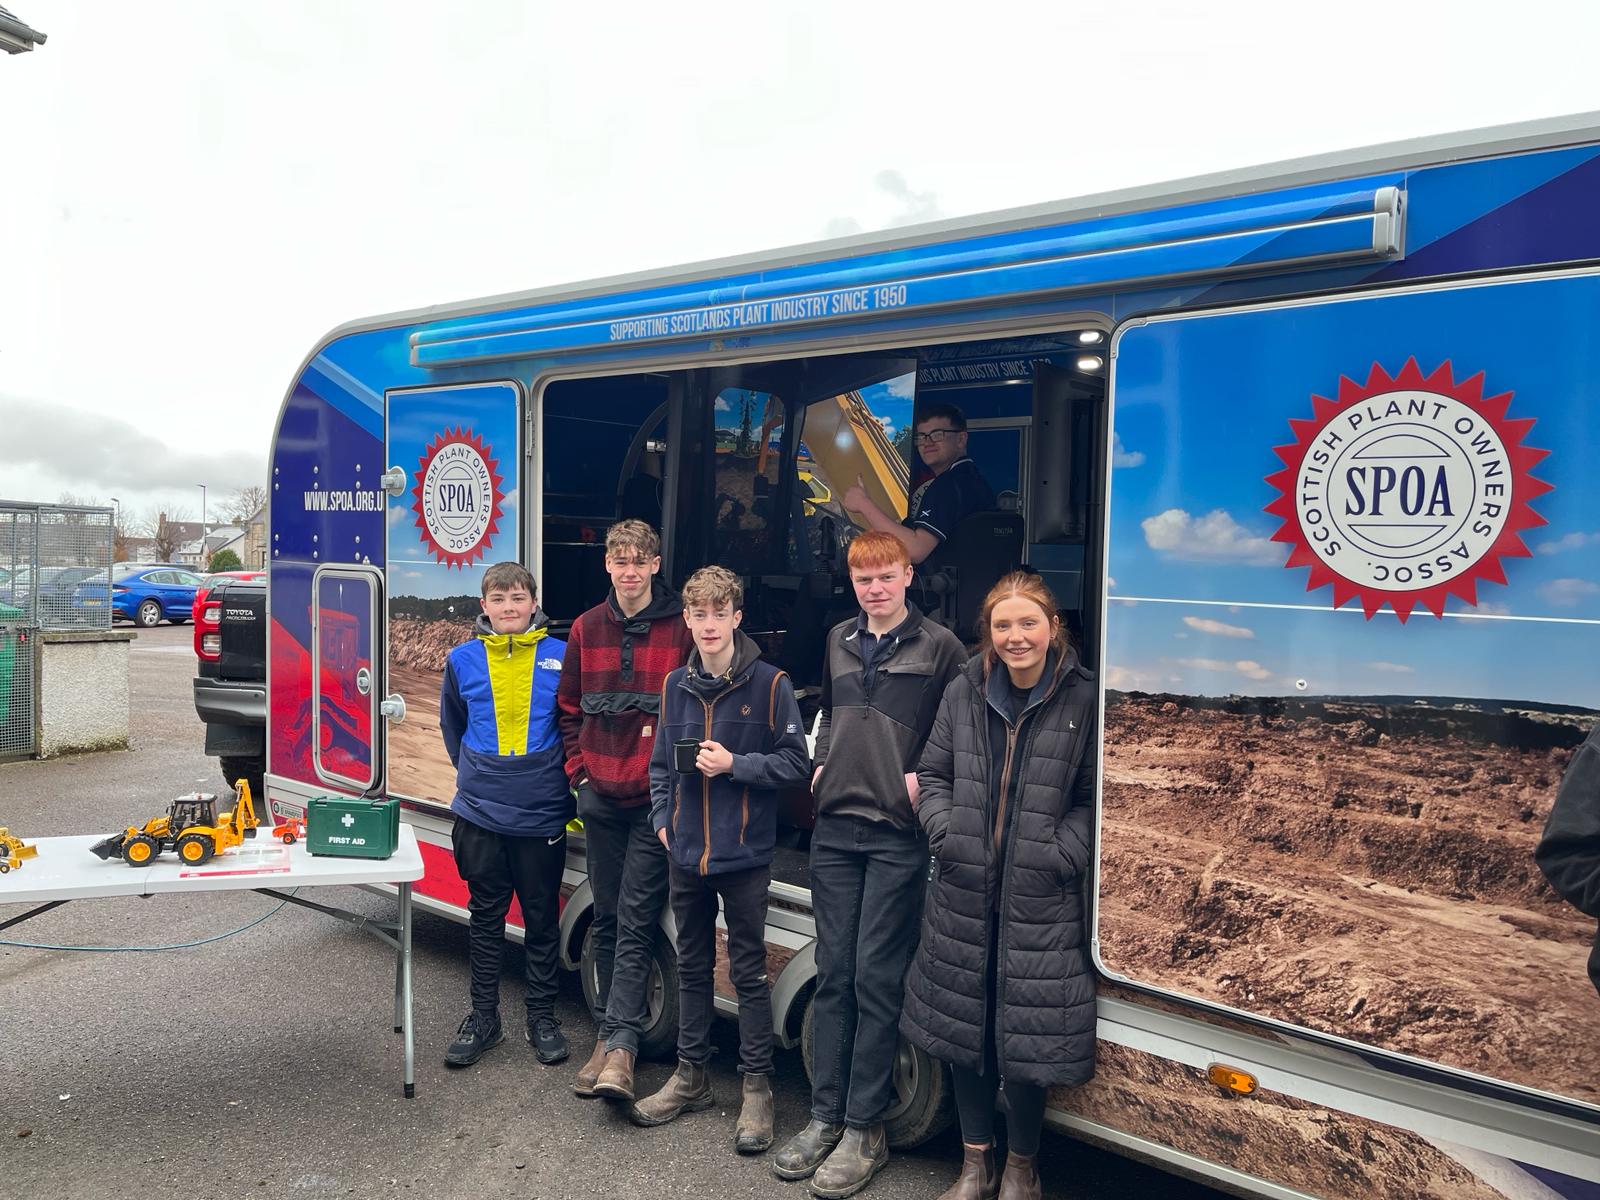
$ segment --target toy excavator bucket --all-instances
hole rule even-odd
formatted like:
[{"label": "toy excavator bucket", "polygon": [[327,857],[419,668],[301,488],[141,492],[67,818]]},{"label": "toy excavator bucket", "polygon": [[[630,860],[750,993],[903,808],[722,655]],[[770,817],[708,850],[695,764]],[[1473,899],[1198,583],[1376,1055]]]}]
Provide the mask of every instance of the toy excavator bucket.
[{"label": "toy excavator bucket", "polygon": [[108,860],[114,856],[120,857],[123,843],[126,835],[122,833],[116,833],[105,838],[89,847],[90,851],[98,857],[104,860]]}]

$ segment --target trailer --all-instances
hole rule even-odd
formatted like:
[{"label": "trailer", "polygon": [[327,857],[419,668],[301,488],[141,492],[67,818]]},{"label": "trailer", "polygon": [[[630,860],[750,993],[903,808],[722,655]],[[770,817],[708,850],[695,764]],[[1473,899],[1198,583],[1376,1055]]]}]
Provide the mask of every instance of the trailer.
[{"label": "trailer", "polygon": [[[604,596],[603,542],[610,523],[637,516],[663,530],[663,575],[675,585],[706,563],[727,565],[747,581],[744,628],[791,674],[808,719],[815,713],[826,629],[854,610],[843,557],[856,525],[840,499],[857,475],[882,509],[902,514],[923,471],[908,440],[917,411],[955,402],[998,507],[963,520],[918,578],[917,602],[967,637],[988,583],[1018,560],[1045,576],[1103,692],[1091,946],[1100,980],[1097,1078],[1051,1096],[1052,1126],[1246,1195],[1360,1198],[1593,1196],[1600,1179],[1600,1001],[1584,970],[1595,924],[1553,894],[1531,857],[1566,762],[1600,714],[1600,350],[1600,113],[1390,145],[779,251],[360,320],[332,331],[306,358],[286,394],[271,455],[267,799],[280,820],[326,793],[399,798],[428,864],[417,902],[463,921],[467,896],[450,854],[452,775],[436,723],[444,654],[468,633],[487,563],[526,561],[558,628]],[[806,869],[810,798],[789,796],[772,888],[768,962],[779,1041],[805,1053],[816,964]],[[941,1064],[902,1046],[890,1140],[914,1146],[951,1122],[949,1083]],[[564,890],[562,953],[594,996],[582,838],[572,837]],[[658,949],[647,1051],[671,1049],[676,999],[670,913]]]}]

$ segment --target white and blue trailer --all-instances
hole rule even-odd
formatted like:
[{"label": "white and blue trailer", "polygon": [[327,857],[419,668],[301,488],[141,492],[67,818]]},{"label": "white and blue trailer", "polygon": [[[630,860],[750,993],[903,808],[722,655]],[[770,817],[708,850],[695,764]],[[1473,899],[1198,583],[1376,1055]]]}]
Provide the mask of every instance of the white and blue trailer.
[{"label": "white and blue trailer", "polygon": [[[814,708],[824,630],[851,608],[842,557],[854,524],[838,498],[858,473],[880,506],[901,512],[921,470],[904,435],[923,406],[952,401],[968,416],[971,451],[1000,499],[949,536],[921,600],[968,633],[975,597],[1006,563],[1025,561],[1047,578],[1104,691],[1093,941],[1101,983],[1097,1080],[1051,1099],[1054,1126],[1250,1195],[1575,1198],[1600,1194],[1600,999],[1584,972],[1595,923],[1550,891],[1531,857],[1563,770],[1600,706],[1600,113],[1374,148],[780,251],[361,320],[335,329],[307,357],[285,397],[271,456],[268,799],[281,814],[325,793],[398,796],[429,860],[418,901],[461,920],[465,893],[449,854],[451,784],[433,709],[444,650],[463,636],[487,562],[524,560],[558,624],[602,597],[604,530],[626,516],[661,527],[668,579],[720,561],[747,580],[746,624]],[[814,961],[804,851],[809,802],[796,796],[773,886],[768,958],[781,1040],[804,1047]],[[892,1139],[915,1145],[951,1119],[944,1071],[909,1047],[900,1055]],[[590,895],[575,837],[562,923],[567,964],[584,967]],[[650,1043],[669,1046],[675,1009],[669,927],[662,948]]]}]

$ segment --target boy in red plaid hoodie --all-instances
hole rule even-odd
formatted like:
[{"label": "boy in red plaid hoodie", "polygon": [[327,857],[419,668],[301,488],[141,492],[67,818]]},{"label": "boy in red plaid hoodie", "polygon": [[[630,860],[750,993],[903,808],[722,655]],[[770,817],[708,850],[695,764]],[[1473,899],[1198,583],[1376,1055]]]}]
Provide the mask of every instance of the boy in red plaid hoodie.
[{"label": "boy in red plaid hoodie", "polygon": [[578,1096],[633,1101],[634,1068],[647,1009],[647,989],[660,916],[668,896],[668,856],[654,834],[650,817],[649,765],[665,677],[683,664],[693,643],[682,616],[682,601],[657,576],[661,565],[659,536],[646,522],[630,519],[614,523],[607,532],[605,565],[613,585],[605,601],[577,617],[569,636],[558,693],[559,721],[565,749],[567,775],[577,793],[577,812],[584,824],[588,872],[594,897],[594,933],[601,1021],[595,1049],[573,1083]]}]

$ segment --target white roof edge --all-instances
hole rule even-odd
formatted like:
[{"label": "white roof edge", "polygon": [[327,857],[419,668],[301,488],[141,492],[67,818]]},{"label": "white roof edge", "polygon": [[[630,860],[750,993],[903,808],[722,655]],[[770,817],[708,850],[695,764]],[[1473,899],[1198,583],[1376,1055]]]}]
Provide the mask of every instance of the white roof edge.
[{"label": "white roof edge", "polygon": [[645,286],[663,286],[760,268],[772,269],[859,252],[896,250],[930,242],[1008,232],[1017,229],[1312,184],[1351,176],[1600,141],[1600,110],[1343,150],[1049,202],[794,245],[786,247],[371,316],[339,325],[323,338],[307,363],[326,345],[349,334],[423,321],[455,318],[533,304],[586,298]]}]

